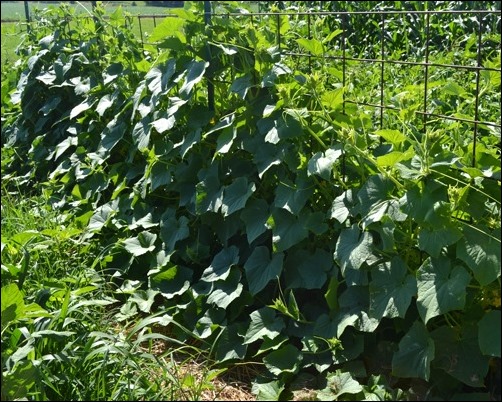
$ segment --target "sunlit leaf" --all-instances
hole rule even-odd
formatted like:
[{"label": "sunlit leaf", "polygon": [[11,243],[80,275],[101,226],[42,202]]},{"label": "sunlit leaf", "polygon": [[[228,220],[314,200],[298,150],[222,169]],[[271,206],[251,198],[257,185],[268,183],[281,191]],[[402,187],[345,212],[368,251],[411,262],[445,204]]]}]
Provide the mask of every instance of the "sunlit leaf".
[{"label": "sunlit leaf", "polygon": [[463,309],[465,304],[466,288],[472,278],[467,271],[461,266],[455,266],[452,270],[450,260],[445,257],[441,257],[436,259],[429,257],[420,267],[417,273],[417,284],[418,292],[417,305],[420,315],[426,324],[432,318],[450,311]]}]

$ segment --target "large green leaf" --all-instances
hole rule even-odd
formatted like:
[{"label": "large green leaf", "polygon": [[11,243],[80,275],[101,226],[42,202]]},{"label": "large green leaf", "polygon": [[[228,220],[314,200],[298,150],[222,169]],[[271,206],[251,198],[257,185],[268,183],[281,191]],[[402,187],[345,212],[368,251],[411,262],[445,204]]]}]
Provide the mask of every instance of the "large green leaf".
[{"label": "large green leaf", "polygon": [[346,276],[346,270],[359,270],[364,262],[373,262],[374,258],[372,235],[367,231],[361,231],[357,225],[352,225],[351,227],[342,230],[336,244],[334,255],[335,262],[341,267],[342,275]]},{"label": "large green leaf", "polygon": [[427,381],[429,380],[431,363],[435,356],[435,347],[434,342],[423,323],[415,321],[412,326],[399,343],[399,349],[394,355],[392,361],[392,374],[397,377],[406,378],[421,378]]},{"label": "large green leaf", "polygon": [[273,230],[273,242],[277,252],[283,251],[300,242],[308,236],[308,229],[305,227],[307,215],[302,213],[298,218],[287,211],[283,209],[275,209],[272,214],[274,223]]},{"label": "large green leaf", "polygon": [[193,88],[196,84],[202,80],[204,74],[207,67],[208,67],[209,63],[204,61],[198,61],[192,60],[187,67],[187,71],[185,80],[179,91],[180,96],[185,99],[189,96]]},{"label": "large green leaf", "polygon": [[101,140],[98,151],[99,153],[104,155],[109,153],[115,146],[123,137],[126,130],[126,124],[122,121],[118,122],[116,118],[106,125],[106,129],[102,132],[101,136]]},{"label": "large green leaf", "polygon": [[186,267],[179,265],[168,264],[167,266],[156,270],[150,273],[149,280],[150,288],[161,293],[165,297],[169,299],[182,294],[189,289],[192,279],[193,271]]},{"label": "large green leaf", "polygon": [[487,285],[501,276],[501,253],[500,230],[491,232],[485,227],[480,225],[476,227],[464,226],[464,237],[459,241],[457,249],[457,257],[464,261],[473,272],[476,279],[482,286]]},{"label": "large green leaf", "polygon": [[482,353],[489,356],[501,357],[501,312],[498,310],[492,310],[485,315],[478,323],[478,331],[479,347]]},{"label": "large green leaf", "polygon": [[284,322],[281,318],[276,316],[276,311],[268,307],[264,307],[254,311],[250,314],[250,323],[245,335],[243,344],[250,344],[258,340],[260,340],[265,336],[271,339],[273,339],[281,333],[285,326]]},{"label": "large green leaf", "polygon": [[335,219],[341,223],[344,223],[351,214],[351,210],[355,204],[355,199],[353,195],[353,189],[348,189],[342,194],[334,199],[332,206],[330,210],[330,217]]},{"label": "large green leaf", "polygon": [[147,231],[143,231],[136,237],[129,238],[123,241],[124,247],[131,254],[136,257],[144,254],[155,249],[155,242],[157,238],[157,235],[153,233]]},{"label": "large green leaf", "polygon": [[325,401],[331,401],[338,400],[339,397],[344,394],[357,394],[363,391],[363,388],[359,382],[354,379],[350,373],[339,370],[335,372],[329,373],[327,376],[327,386],[323,389],[317,392],[316,400]]},{"label": "large green leaf", "polygon": [[223,199],[221,207],[221,210],[224,216],[227,216],[239,210],[244,208],[248,199],[252,195],[256,188],[255,183],[248,183],[247,177],[238,177],[233,183],[229,185],[224,188]]},{"label": "large green leaf", "polygon": [[324,48],[323,43],[316,39],[301,38],[296,40],[299,45],[309,52],[316,56],[321,56],[324,52]]},{"label": "large green leaf", "polygon": [[201,280],[208,282],[213,282],[219,280],[224,280],[229,276],[230,272],[230,268],[235,265],[239,262],[239,249],[235,246],[231,246],[227,248],[223,248],[218,254],[216,254],[209,267],[204,270]]},{"label": "large green leaf", "polygon": [[280,164],[285,157],[285,148],[282,147],[281,144],[277,145],[267,143],[263,143],[262,139],[256,139],[256,137],[251,138],[253,139],[247,141],[248,146],[250,151],[253,155],[253,160],[256,165],[259,177],[262,178],[266,171],[270,169],[273,166]]},{"label": "large green leaf", "polygon": [[329,253],[321,249],[316,249],[312,254],[303,249],[300,249],[288,254],[285,263],[285,282],[286,288],[319,289],[325,284],[327,277],[327,273],[332,269],[333,265]]},{"label": "large green leaf", "polygon": [[240,282],[241,278],[241,274],[239,269],[236,267],[231,268],[230,273],[226,279],[214,282],[213,283],[213,288],[210,294],[207,299],[207,303],[215,305],[223,309],[227,309],[227,308],[235,299],[239,297],[242,292],[243,286]]},{"label": "large green leaf", "polygon": [[203,181],[196,184],[196,209],[197,213],[201,214],[205,212],[218,212],[222,206],[223,200],[223,194],[224,188],[220,184],[218,177],[212,174],[208,174]]},{"label": "large green leaf", "polygon": [[439,257],[441,250],[445,247],[456,243],[462,236],[462,232],[457,228],[453,226],[438,228],[422,228],[418,235],[418,247],[422,250],[426,252],[431,256],[436,258]]},{"label": "large green leaf", "polygon": [[392,318],[397,317],[404,318],[412,299],[417,293],[417,286],[415,277],[408,274],[408,269],[404,261],[399,257],[394,257],[392,260],[378,265],[371,270],[372,280],[369,285],[370,295],[370,316],[380,320],[384,317]]},{"label": "large green leaf", "polygon": [[279,379],[275,381],[266,382],[262,382],[254,381],[252,387],[252,394],[256,395],[257,401],[278,401],[282,400],[280,396],[282,392],[285,388],[285,385]]},{"label": "large green leaf", "polygon": [[160,65],[156,66],[149,70],[145,77],[146,83],[149,89],[153,95],[157,96],[161,94],[165,94],[169,88],[169,83],[171,78],[174,74],[176,70],[176,59],[171,59],[166,62]]},{"label": "large green leaf", "polygon": [[356,196],[359,202],[358,210],[363,216],[367,214],[375,204],[390,199],[394,185],[392,181],[380,175],[370,176],[358,192]]},{"label": "large green leaf", "polygon": [[[433,366],[441,369],[453,377],[472,387],[483,387],[485,378],[488,371],[489,357],[481,354],[478,343],[478,332],[476,327],[467,325],[462,327],[461,331],[455,328],[443,326],[431,332],[431,336],[434,340],[435,344],[435,357],[433,362]],[[500,349],[500,341],[498,344]]]},{"label": "large green leaf", "polygon": [[316,174],[326,180],[330,180],[333,166],[342,154],[341,146],[334,146],[323,152],[318,152],[309,160],[308,165],[308,175]]},{"label": "large green leaf", "polygon": [[270,258],[270,252],[268,248],[264,246],[259,246],[254,249],[244,265],[250,293],[254,296],[267,285],[269,281],[278,278],[282,270],[284,254],[280,253],[273,254],[272,258]]},{"label": "large green leaf", "polygon": [[268,219],[270,215],[269,208],[267,202],[261,199],[256,199],[252,198],[247,204],[245,209],[241,213],[241,218],[244,222],[246,227],[246,234],[249,244],[250,244],[268,229],[267,224]]},{"label": "large green leaf", "polygon": [[290,344],[287,345],[269,353],[263,360],[267,369],[273,374],[278,377],[285,373],[289,373],[293,374],[297,373],[300,369],[300,365],[302,361],[302,355],[300,351],[294,346]]},{"label": "large green leaf", "polygon": [[249,90],[252,86],[251,76],[249,75],[245,75],[243,76],[238,78],[234,80],[234,81],[230,87],[230,91],[236,93],[243,99],[245,98]]},{"label": "large green leaf", "polygon": [[325,91],[321,96],[321,103],[325,106],[330,109],[335,109],[340,106],[343,105],[344,99],[343,94],[344,96],[345,88],[343,87],[330,91]]},{"label": "large green leaf", "polygon": [[147,116],[137,122],[132,131],[132,136],[134,143],[138,149],[140,151],[148,148],[150,140],[151,128],[151,119]]},{"label": "large green leaf", "polygon": [[472,278],[467,271],[461,266],[455,266],[452,270],[451,261],[447,257],[433,258],[429,257],[420,267],[417,272],[417,285],[418,289],[417,308],[424,322],[427,323],[431,318],[448,312],[454,310],[460,310],[464,308],[465,302],[466,288]]},{"label": "large green leaf", "polygon": [[313,192],[312,181],[304,179],[299,175],[295,184],[291,183],[281,182],[276,189],[276,196],[273,204],[278,208],[282,208],[285,209],[294,215],[298,215],[303,207],[304,207],[307,201],[311,196]]},{"label": "large green leaf", "polygon": [[371,332],[375,330],[379,323],[379,320],[369,316],[369,298],[368,287],[364,286],[350,286],[339,296],[339,309],[335,314],[333,318],[334,323],[337,327],[337,332],[336,337],[340,338],[348,326],[351,326],[360,331],[365,332]]},{"label": "large green leaf", "polygon": [[157,42],[173,36],[178,36],[179,32],[183,32],[183,26],[185,25],[185,21],[183,18],[175,17],[165,17],[154,29],[149,37],[149,41],[153,42]]},{"label": "large green leaf", "polygon": [[23,294],[15,283],[10,284],[2,287],[1,290],[1,325],[3,330],[6,325],[10,322],[16,319],[23,317],[25,312],[25,306]]},{"label": "large green leaf", "polygon": [[[428,222],[435,228],[440,228],[444,227],[442,217],[438,215],[439,211],[435,209],[434,205],[441,205],[439,203],[446,201],[447,195],[445,191],[440,187],[438,188],[432,183],[427,182],[427,185],[420,188],[417,186],[412,188],[404,195],[402,200],[403,210],[406,213],[418,223]],[[449,215],[448,217],[448,224],[449,222]]]},{"label": "large green leaf", "polygon": [[175,215],[175,210],[170,209],[164,213],[161,219],[160,228],[160,239],[165,243],[167,251],[174,251],[177,242],[181,240],[186,239],[189,235],[189,226],[188,228],[189,219],[182,215],[178,220]]},{"label": "large green leaf", "polygon": [[269,143],[274,144],[278,144],[282,140],[294,137],[302,136],[303,130],[302,125],[294,117],[288,114],[280,118],[276,118],[273,116],[261,119],[257,122],[257,126],[261,134],[264,135],[264,140]]},{"label": "large green leaf", "polygon": [[407,138],[404,134],[397,130],[389,129],[381,129],[383,130],[379,130],[375,131],[375,134],[383,138],[387,141],[393,144],[396,148],[400,148],[402,143],[407,140]]},{"label": "large green leaf", "polygon": [[217,361],[222,362],[235,359],[242,359],[245,357],[247,349],[247,345],[243,344],[243,337],[241,333],[245,332],[245,324],[240,322],[234,323],[224,328],[222,334],[219,338],[216,347],[216,357]]},{"label": "large green leaf", "polygon": [[136,291],[130,298],[129,301],[133,303],[136,303],[138,307],[142,312],[146,313],[150,313],[153,304],[155,300],[155,296],[160,293],[155,290],[151,289],[143,290],[141,289]]}]

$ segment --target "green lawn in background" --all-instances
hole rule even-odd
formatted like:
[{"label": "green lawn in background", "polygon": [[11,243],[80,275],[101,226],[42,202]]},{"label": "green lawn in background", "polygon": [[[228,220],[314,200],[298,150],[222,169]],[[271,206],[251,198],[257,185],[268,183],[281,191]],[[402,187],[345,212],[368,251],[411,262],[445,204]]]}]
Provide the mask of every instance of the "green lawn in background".
[{"label": "green lawn in background", "polygon": [[[112,1],[102,3],[108,13],[112,13],[117,7],[122,6],[123,9],[132,14],[155,14],[164,15],[168,13],[170,9],[166,7],[146,6],[140,1]],[[2,21],[11,20],[26,20],[25,14],[24,3],[23,1],[11,2],[4,2],[6,1],[0,3],[2,16]],[[42,9],[48,7],[57,7],[59,3],[51,3],[35,1],[30,1],[29,4],[30,11],[37,9]],[[92,9],[91,2],[84,1],[82,2],[75,2],[74,6],[77,13],[86,13]]]},{"label": "green lawn in background", "polygon": [[[2,16],[1,33],[1,63],[2,67],[8,63],[14,62],[17,58],[15,50],[22,40],[22,35],[26,30],[26,19],[23,1],[15,2],[0,2]],[[163,17],[169,14],[171,8],[163,7],[145,6],[143,2],[122,1],[124,2],[103,2],[107,13],[112,13],[116,8],[120,6],[129,13],[136,16],[139,15],[159,16],[155,17],[141,18],[141,22],[137,16],[133,20],[134,26],[133,31],[136,36],[145,40],[148,34],[152,32],[155,26],[161,22]],[[29,4],[31,13],[35,9],[42,9],[48,7],[58,7],[57,3],[51,3],[34,1],[30,1]],[[86,13],[92,9],[91,2],[78,2],[74,4],[77,13]],[[136,2],[136,6],[131,5]]]}]

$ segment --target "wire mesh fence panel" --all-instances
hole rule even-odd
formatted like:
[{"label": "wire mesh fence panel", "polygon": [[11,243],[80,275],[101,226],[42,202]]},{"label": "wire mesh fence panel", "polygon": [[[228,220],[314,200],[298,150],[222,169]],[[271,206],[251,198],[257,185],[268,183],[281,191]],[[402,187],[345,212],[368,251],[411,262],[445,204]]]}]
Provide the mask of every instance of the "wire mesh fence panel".
[{"label": "wire mesh fence panel", "polygon": [[472,165],[476,163],[477,143],[480,137],[494,135],[500,137],[500,46],[496,36],[500,34],[500,11],[480,10],[372,10],[368,11],[303,12],[293,11],[223,14],[213,14],[214,25],[219,19],[232,18],[240,21],[245,30],[246,23],[264,27],[275,32],[276,44],[282,55],[285,64],[297,71],[322,76],[324,86],[343,91],[344,113],[356,112],[353,106],[363,107],[366,115],[370,116],[377,129],[397,129],[405,122],[422,132],[433,131],[442,125],[447,127],[453,137],[458,130],[471,132],[469,149],[472,154]]}]

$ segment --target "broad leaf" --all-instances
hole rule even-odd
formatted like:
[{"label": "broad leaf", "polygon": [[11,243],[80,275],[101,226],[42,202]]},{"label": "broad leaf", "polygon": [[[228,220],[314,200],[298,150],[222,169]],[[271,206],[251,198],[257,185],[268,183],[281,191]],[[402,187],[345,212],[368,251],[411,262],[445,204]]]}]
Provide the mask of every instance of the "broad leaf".
[{"label": "broad leaf", "polygon": [[332,269],[333,265],[332,260],[329,253],[321,249],[316,249],[313,254],[305,250],[296,250],[289,254],[285,262],[285,282],[286,288],[319,289],[325,284],[327,277],[327,273]]},{"label": "broad leaf", "polygon": [[185,81],[181,87],[179,93],[181,98],[186,99],[189,95],[195,85],[200,82],[209,63],[204,61],[191,61],[188,66]]},{"label": "broad leaf", "polygon": [[422,319],[426,323],[432,318],[450,311],[463,309],[465,305],[466,288],[472,278],[467,271],[461,266],[455,266],[452,270],[449,258],[441,257],[437,259],[429,257],[420,267],[417,272],[417,286],[418,290],[417,307]]},{"label": "broad leaf", "polygon": [[448,226],[450,227],[438,228],[436,229],[422,228],[418,235],[418,247],[422,250],[426,252],[431,256],[436,258],[439,257],[441,250],[445,247],[456,243],[462,236],[462,232],[454,226]]},{"label": "broad leaf", "polygon": [[372,237],[371,233],[364,231],[362,233],[357,225],[354,225],[349,228],[342,230],[336,244],[334,255],[334,259],[341,268],[341,271],[344,276],[347,269],[352,269],[356,270],[360,269],[363,264],[368,261],[372,261],[373,254]]},{"label": "broad leaf", "polygon": [[390,199],[394,185],[390,180],[380,175],[374,175],[369,177],[362,187],[357,193],[357,198],[359,202],[359,210],[362,215],[366,215],[374,205],[383,201]]},{"label": "broad leaf", "polygon": [[283,209],[276,209],[273,213],[274,226],[273,229],[273,242],[278,252],[283,251],[300,242],[308,236],[308,230],[305,226],[306,216],[305,214],[301,215],[297,218],[293,215]]},{"label": "broad leaf", "polygon": [[228,277],[224,280],[213,282],[213,289],[207,299],[207,303],[215,305],[223,309],[227,309],[230,304],[237,298],[239,297],[242,292],[243,286],[240,282],[241,278],[241,274],[238,268],[231,268],[231,271]]},{"label": "broad leaf", "polygon": [[259,246],[254,249],[244,265],[244,267],[249,288],[252,295],[256,295],[259,292],[272,280],[277,278],[281,274],[283,263],[283,253],[274,254],[270,259],[270,252],[268,248],[264,246]]},{"label": "broad leaf", "polygon": [[135,144],[139,151],[145,150],[149,146],[151,130],[150,117],[145,117],[136,123],[132,131],[132,137]]},{"label": "broad leaf", "polygon": [[130,297],[129,301],[135,303],[142,312],[146,313],[150,313],[153,304],[155,300],[155,297],[159,292],[152,289],[145,290],[138,290]]},{"label": "broad leaf", "polygon": [[333,373],[329,373],[327,376],[327,386],[323,389],[317,392],[316,400],[324,401],[331,401],[338,400],[339,396],[346,394],[357,394],[363,391],[363,387],[354,379],[350,373],[339,370]]},{"label": "broad leaf", "polygon": [[[462,332],[455,328],[443,326],[431,332],[431,336],[434,340],[435,344],[435,357],[433,362],[433,366],[441,369],[450,375],[468,385],[474,387],[483,387],[488,368],[489,357],[482,355],[478,344],[478,330],[473,326],[462,326]],[[499,348],[500,351],[500,342],[498,342]],[[498,330],[500,335],[500,325]]]},{"label": "broad leaf", "polygon": [[435,347],[433,339],[430,336],[424,324],[416,320],[412,326],[399,343],[399,349],[394,355],[392,361],[392,375],[403,378],[421,378],[427,381],[429,380],[431,363],[435,356]]},{"label": "broad leaf", "polygon": [[181,240],[186,239],[189,235],[189,229],[188,225],[189,221],[185,216],[181,216],[178,220],[175,216],[175,212],[171,211],[172,212],[166,213],[162,216],[162,220],[160,224],[160,238],[165,244],[168,251],[174,251],[177,242]]},{"label": "broad leaf", "polygon": [[369,309],[369,301],[368,288],[365,286],[350,286],[339,296],[339,309],[334,316],[333,320],[337,328],[336,338],[340,338],[347,327],[351,326],[360,331],[365,332],[371,332],[375,330],[379,323],[377,319],[370,317],[368,313]]},{"label": "broad leaf", "polygon": [[484,355],[490,356],[501,357],[501,312],[498,310],[492,310],[485,315],[478,323],[478,330],[479,348]]},{"label": "broad leaf", "polygon": [[163,64],[152,68],[146,75],[145,78],[148,89],[156,96],[161,94],[165,94],[169,88],[169,83],[176,70],[176,59],[171,59]]},{"label": "broad leaf", "polygon": [[330,109],[335,109],[343,104],[344,98],[343,94],[344,96],[345,89],[343,87],[330,91],[325,91],[321,96],[321,103],[325,106]]},{"label": "broad leaf", "polygon": [[24,316],[25,310],[25,305],[23,295],[15,282],[10,284],[2,287],[1,290],[1,321],[2,331],[8,323]]},{"label": "broad leaf", "polygon": [[352,189],[348,189],[342,194],[334,199],[332,206],[330,210],[330,217],[335,219],[341,223],[344,223],[351,214],[351,208],[353,208],[355,204],[355,200]]},{"label": "broad leaf", "polygon": [[136,257],[144,254],[155,249],[155,241],[157,238],[156,234],[145,231],[142,232],[136,237],[129,238],[123,241],[124,247],[131,254]]},{"label": "broad leaf", "polygon": [[389,129],[381,129],[383,130],[379,130],[375,131],[375,134],[381,137],[387,141],[391,143],[398,149],[400,149],[402,143],[406,141],[408,139],[407,138],[404,134],[397,130]]},{"label": "broad leaf", "polygon": [[285,373],[289,373],[293,374],[297,373],[300,369],[300,365],[302,361],[302,355],[298,349],[294,346],[288,343],[287,345],[269,353],[263,360],[267,369],[274,375],[279,376]]},{"label": "broad leaf", "polygon": [[245,207],[246,203],[249,198],[253,193],[255,191],[256,187],[254,183],[248,183],[247,177],[238,177],[233,183],[229,185],[224,188],[223,199],[221,207],[221,210],[224,216],[227,216]]},{"label": "broad leaf", "polygon": [[265,336],[271,339],[273,339],[280,334],[285,325],[282,319],[276,316],[275,310],[264,306],[263,308],[253,311],[250,315],[250,324],[245,335],[243,344],[250,344],[258,340],[260,340]]},{"label": "broad leaf", "polygon": [[244,222],[246,227],[246,234],[249,244],[250,244],[258,237],[265,232],[268,228],[266,224],[270,215],[269,211],[269,207],[266,201],[259,199],[251,199],[247,204],[246,208],[241,212],[241,218]]},{"label": "broad leaf", "polygon": [[491,233],[486,227],[480,226],[476,228],[464,226],[464,237],[459,241],[457,249],[457,257],[464,261],[473,272],[476,279],[483,287],[500,277],[501,273],[501,252],[500,229],[496,232]]},{"label": "broad leaf", "polygon": [[163,117],[156,120],[151,123],[151,124],[155,129],[158,133],[163,133],[166,131],[170,130],[174,127],[176,120],[174,116],[170,116],[167,118]]},{"label": "broad leaf", "polygon": [[238,94],[240,98],[244,99],[247,95],[248,91],[252,86],[251,78],[249,75],[245,75],[245,76],[235,79],[231,86],[230,87],[230,91]]},{"label": "broad leaf", "polygon": [[225,248],[221,250],[218,254],[216,254],[210,266],[204,270],[201,280],[208,282],[213,282],[217,280],[224,280],[229,276],[230,272],[230,268],[235,265],[239,262],[239,249],[235,246],[230,246],[229,248]]},{"label": "broad leaf", "polygon": [[415,277],[408,274],[408,270],[404,261],[399,257],[395,257],[390,261],[379,265],[373,268],[371,272],[372,280],[369,285],[370,295],[370,316],[376,318],[380,321],[384,317],[392,318],[397,317],[404,318],[412,299],[417,293],[417,286]]},{"label": "broad leaf", "polygon": [[277,186],[274,204],[277,208],[281,208],[285,209],[294,215],[298,215],[306,203],[313,193],[312,184],[309,180],[304,180],[299,177],[295,184],[282,182]]},{"label": "broad leaf", "polygon": [[273,381],[264,383],[260,382],[254,382],[252,386],[252,392],[256,397],[256,401],[278,401],[282,400],[280,396],[285,387],[282,381],[276,380],[278,381]]},{"label": "broad leaf", "polygon": [[170,265],[162,268],[149,277],[150,288],[161,293],[165,297],[169,299],[182,294],[189,289],[192,278],[193,271],[186,267],[175,265]]},{"label": "broad leaf", "polygon": [[306,50],[316,56],[321,56],[324,52],[324,48],[322,42],[316,39],[310,39],[302,38],[296,40],[298,44],[304,48]]},{"label": "broad leaf", "polygon": [[326,180],[330,180],[333,166],[342,154],[341,146],[335,146],[328,149],[324,152],[318,152],[309,160],[308,165],[308,175],[316,174]]},{"label": "broad leaf", "polygon": [[243,344],[243,336],[239,334],[244,331],[243,324],[239,323],[234,323],[223,329],[223,333],[219,339],[216,346],[216,359],[220,362],[236,359],[242,359],[246,356],[247,346]]}]

